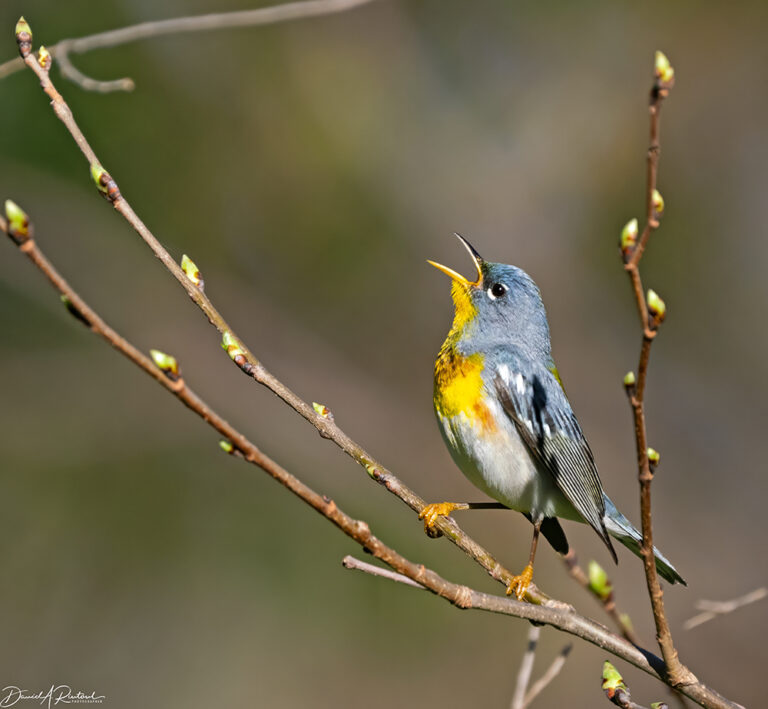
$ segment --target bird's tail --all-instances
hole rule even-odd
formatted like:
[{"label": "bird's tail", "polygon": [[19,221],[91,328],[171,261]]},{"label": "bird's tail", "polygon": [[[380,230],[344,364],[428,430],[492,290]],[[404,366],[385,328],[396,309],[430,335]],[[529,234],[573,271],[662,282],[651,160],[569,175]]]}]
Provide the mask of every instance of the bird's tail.
[{"label": "bird's tail", "polygon": [[[622,513],[616,507],[608,497],[604,495],[605,505],[605,525],[609,534],[620,542],[639,557],[641,556],[640,547],[642,535]],[[657,571],[663,578],[672,584],[676,583],[687,584],[674,567],[661,553],[658,549],[654,547],[655,562]]]}]

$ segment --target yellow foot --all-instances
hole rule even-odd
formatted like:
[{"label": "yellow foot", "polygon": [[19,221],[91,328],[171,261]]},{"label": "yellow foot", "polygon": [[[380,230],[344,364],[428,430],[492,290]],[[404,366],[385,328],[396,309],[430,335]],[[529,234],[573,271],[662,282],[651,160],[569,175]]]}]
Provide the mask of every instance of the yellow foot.
[{"label": "yellow foot", "polygon": [[440,535],[439,531],[435,527],[437,521],[440,516],[449,516],[452,511],[459,509],[468,509],[467,503],[459,503],[443,502],[441,503],[433,503],[425,505],[419,514],[419,518],[424,520],[425,533],[432,538]]},{"label": "yellow foot", "polygon": [[506,595],[510,595],[514,594],[517,600],[523,601],[527,590],[532,581],[533,573],[533,568],[529,563],[520,574],[521,575],[513,576],[507,587]]}]

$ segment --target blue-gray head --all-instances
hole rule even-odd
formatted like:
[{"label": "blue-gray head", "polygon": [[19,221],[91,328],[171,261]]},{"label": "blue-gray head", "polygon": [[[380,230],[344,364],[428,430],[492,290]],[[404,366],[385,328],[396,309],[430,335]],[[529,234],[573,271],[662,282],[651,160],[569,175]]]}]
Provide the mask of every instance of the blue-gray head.
[{"label": "blue-gray head", "polygon": [[465,238],[456,234],[471,256],[477,271],[476,279],[471,281],[450,268],[432,261],[428,262],[452,278],[452,296],[455,308],[455,315],[451,333],[457,340],[457,346],[461,349],[477,351],[487,351],[494,347],[514,345],[520,347],[533,356],[549,359],[551,355],[549,331],[546,315],[539,289],[529,275],[516,266],[488,262],[483,259]]}]

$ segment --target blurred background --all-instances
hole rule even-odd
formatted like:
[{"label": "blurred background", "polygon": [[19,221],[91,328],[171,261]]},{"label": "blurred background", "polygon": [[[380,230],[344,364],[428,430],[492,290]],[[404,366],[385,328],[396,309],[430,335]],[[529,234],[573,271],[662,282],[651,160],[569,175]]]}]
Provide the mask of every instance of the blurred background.
[{"label": "blurred background", "polygon": [[[768,149],[764,2],[559,3],[434,0],[381,0],[347,13],[280,25],[164,38],[73,57],[78,68],[99,79],[135,78],[133,94],[94,95],[53,75],[92,145],[133,206],[175,257],[188,253],[203,271],[207,293],[269,369],[306,399],[329,405],[340,425],[428,500],[483,499],[452,464],[433,420],[432,363],[452,319],[448,279],[424,263],[429,257],[469,274],[473,267],[451,232],[464,233],[488,260],[516,263],[530,272],[544,291],[560,373],[596,456],[606,490],[629,517],[639,520],[632,427],[621,379],[636,363],[640,340],[634,303],[616,251],[619,231],[628,219],[643,213],[648,94],[654,49],[664,49],[676,70],[677,85],[664,107],[659,185],[668,208],[643,264],[644,281],[666,299],[669,315],[653,351],[647,396],[650,442],[663,456],[655,484],[655,540],[690,583],[664,593],[680,654],[699,677],[735,701],[764,704],[766,602],[686,632],[681,627],[699,599],[731,599],[766,583],[766,300]],[[358,547],[255,468],[221,454],[215,434],[140,372],[71,319],[51,289],[9,242],[0,254],[0,534],[2,630],[0,683],[38,691],[58,682],[106,696],[105,707],[191,707],[508,706],[528,628],[523,621],[457,610],[430,595],[343,569],[339,560]],[[143,350],[155,347],[178,356],[189,384],[275,458],[411,559],[430,565],[449,579],[496,593],[502,590],[450,543],[426,539],[417,517],[266,390],[246,380],[221,350],[218,336],[138,238],[93,189],[84,160],[27,70],[0,81],[0,199],[11,198],[31,213],[42,248],[108,321]],[[22,12],[32,25],[36,45],[149,20],[262,5],[252,1],[5,0],[0,9],[0,60],[16,56],[12,28]],[[617,570],[591,530],[569,523],[565,530],[584,563],[594,557],[610,571],[621,603],[650,649],[654,634],[640,562],[624,550]],[[578,641],[564,671],[533,706],[607,706],[598,686],[604,652]],[[493,511],[462,514],[458,521],[514,571],[527,559],[531,525],[516,513]],[[570,579],[548,545],[538,557],[536,579],[544,590],[603,620],[600,609]],[[617,661],[640,703],[670,699],[662,685]],[[535,677],[568,639],[544,628]]]}]

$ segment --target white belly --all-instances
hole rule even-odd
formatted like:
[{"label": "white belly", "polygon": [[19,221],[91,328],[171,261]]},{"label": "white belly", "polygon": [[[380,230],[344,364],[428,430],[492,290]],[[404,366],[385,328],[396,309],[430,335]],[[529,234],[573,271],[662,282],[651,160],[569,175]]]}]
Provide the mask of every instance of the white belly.
[{"label": "white belly", "polygon": [[472,483],[491,497],[512,509],[529,514],[535,519],[546,517],[559,517],[583,521],[576,511],[557,487],[549,471],[538,469],[513,423],[503,411],[496,401],[487,402],[498,427],[497,431],[484,431],[479,423],[472,423],[464,412],[450,418],[437,414],[440,430],[454,460],[463,473]]}]

